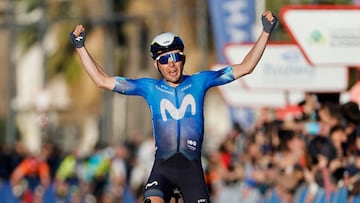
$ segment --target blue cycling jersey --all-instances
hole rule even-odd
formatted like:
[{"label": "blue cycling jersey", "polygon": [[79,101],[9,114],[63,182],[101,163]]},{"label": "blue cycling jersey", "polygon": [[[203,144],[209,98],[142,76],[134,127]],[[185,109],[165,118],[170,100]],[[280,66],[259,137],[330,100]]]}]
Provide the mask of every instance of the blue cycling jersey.
[{"label": "blue cycling jersey", "polygon": [[201,156],[201,150],[202,146],[204,129],[203,108],[204,98],[207,91],[210,87],[226,84],[234,80],[232,65],[217,71],[204,71],[191,75],[184,75],[182,83],[175,88],[168,85],[164,79],[159,80],[148,78],[132,79],[121,77],[116,77],[116,84],[113,91],[121,94],[130,95],[136,95],[144,97],[150,109],[152,117],[153,133],[155,141],[156,152],[155,159],[166,159],[179,152],[191,160],[199,160]]}]

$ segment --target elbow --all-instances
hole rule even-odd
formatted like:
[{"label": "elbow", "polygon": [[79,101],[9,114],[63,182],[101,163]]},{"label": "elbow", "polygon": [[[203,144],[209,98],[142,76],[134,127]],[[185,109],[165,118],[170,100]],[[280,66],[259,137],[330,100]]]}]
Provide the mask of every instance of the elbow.
[{"label": "elbow", "polygon": [[104,81],[104,80],[98,77],[97,78],[93,77],[91,77],[92,80],[96,87],[101,89],[102,88],[105,86]]},{"label": "elbow", "polygon": [[252,71],[255,69],[252,69],[248,71],[243,75],[248,75],[254,72]]},{"label": "elbow", "polygon": [[255,69],[257,65],[258,64],[255,64],[251,66],[248,70],[245,75],[247,75],[253,73],[253,72]]},{"label": "elbow", "polygon": [[254,69],[255,68],[250,68],[252,69],[249,69],[245,72],[244,72],[243,76],[248,75],[252,73],[253,73]]},{"label": "elbow", "polygon": [[243,77],[252,73],[252,71],[248,71],[250,72],[247,72],[241,75],[240,77]]},{"label": "elbow", "polygon": [[100,79],[99,77],[99,79],[92,81],[94,82],[96,87],[100,89],[107,89],[112,88],[110,81],[106,78],[105,78]]},{"label": "elbow", "polygon": [[99,89],[108,89],[107,86],[103,83],[95,83],[95,86]]},{"label": "elbow", "polygon": [[95,86],[100,89],[103,89],[104,88],[104,84],[97,82],[95,82]]},{"label": "elbow", "polygon": [[246,61],[238,65],[235,65],[234,68],[236,77],[237,76],[239,76],[234,78],[237,78],[253,73],[254,70],[257,64],[250,63]]}]

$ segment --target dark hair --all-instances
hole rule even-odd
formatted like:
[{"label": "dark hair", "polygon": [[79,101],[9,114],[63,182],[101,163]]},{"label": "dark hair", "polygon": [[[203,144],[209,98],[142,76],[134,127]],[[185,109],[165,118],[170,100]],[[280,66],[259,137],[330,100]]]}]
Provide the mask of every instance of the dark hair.
[{"label": "dark hair", "polygon": [[358,124],[360,124],[360,112],[358,104],[354,102],[350,101],[342,105],[341,108],[343,114],[345,118],[348,122],[351,122],[357,125]]},{"label": "dark hair", "polygon": [[289,149],[287,145],[289,141],[293,139],[296,135],[295,131],[291,130],[280,129],[278,132],[279,139],[280,141],[279,145],[279,149],[280,151],[284,151],[284,150],[288,151]]},{"label": "dark hair", "polygon": [[313,164],[317,164],[318,162],[317,155],[320,155],[326,156],[329,162],[334,159],[336,158],[337,154],[336,148],[335,147],[330,139],[331,138],[320,136],[315,136],[310,142],[308,146],[308,150],[311,160]]}]

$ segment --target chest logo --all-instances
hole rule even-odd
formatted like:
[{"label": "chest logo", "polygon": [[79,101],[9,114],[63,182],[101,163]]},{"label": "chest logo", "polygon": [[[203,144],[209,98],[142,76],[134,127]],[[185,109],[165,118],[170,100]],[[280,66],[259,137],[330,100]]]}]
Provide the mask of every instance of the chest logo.
[{"label": "chest logo", "polygon": [[196,113],[196,105],[194,97],[190,94],[189,94],[185,96],[179,108],[179,109],[175,107],[173,103],[166,99],[162,99],[160,103],[161,116],[162,116],[163,121],[167,121],[167,116],[166,112],[168,112],[171,117],[176,120],[180,120],[184,117],[187,107],[190,106],[192,115],[195,115]]}]

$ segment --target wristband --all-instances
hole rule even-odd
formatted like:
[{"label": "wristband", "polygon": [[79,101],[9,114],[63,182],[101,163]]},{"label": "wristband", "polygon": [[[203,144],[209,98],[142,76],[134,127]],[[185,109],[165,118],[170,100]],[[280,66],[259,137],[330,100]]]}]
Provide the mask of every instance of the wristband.
[{"label": "wristband", "polygon": [[74,37],[76,36],[72,33],[74,32],[70,32],[70,38],[72,43],[75,48],[79,48],[83,47],[85,42],[86,36],[86,34],[84,30],[83,33],[82,31],[78,37]]},{"label": "wristband", "polygon": [[261,21],[262,19],[263,29],[264,31],[268,33],[271,33],[276,25],[277,23],[277,18],[275,15],[273,21],[271,22],[268,21],[265,16],[262,16]]}]

